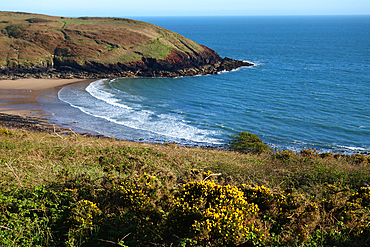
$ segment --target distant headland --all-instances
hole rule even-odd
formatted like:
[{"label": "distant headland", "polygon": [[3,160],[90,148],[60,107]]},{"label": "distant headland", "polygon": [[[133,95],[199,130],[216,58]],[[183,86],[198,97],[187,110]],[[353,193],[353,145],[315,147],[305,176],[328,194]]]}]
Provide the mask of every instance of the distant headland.
[{"label": "distant headland", "polygon": [[252,66],[252,63],[226,58],[221,58],[214,50],[196,43],[176,33],[148,23],[122,18],[108,18],[88,17],[72,18],[51,16],[18,12],[0,12],[0,79],[35,78],[77,78],[86,79],[139,76],[144,77],[172,77],[216,74],[221,71],[228,71],[245,66]]}]

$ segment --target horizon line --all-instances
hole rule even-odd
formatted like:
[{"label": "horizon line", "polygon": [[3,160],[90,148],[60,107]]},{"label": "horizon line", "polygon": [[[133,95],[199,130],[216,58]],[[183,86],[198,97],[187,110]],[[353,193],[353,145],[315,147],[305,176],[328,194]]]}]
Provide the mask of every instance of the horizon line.
[{"label": "horizon line", "polygon": [[20,13],[37,14],[53,16],[68,17],[72,18],[87,17],[107,17],[115,18],[138,17],[267,17],[271,16],[278,17],[288,17],[311,16],[370,16],[370,14],[233,14],[235,15],[229,14],[214,14],[216,15],[209,14],[201,15],[197,14],[193,15],[189,14],[190,15],[126,15],[122,16],[106,15],[82,15],[78,16],[64,15],[56,15],[45,13],[39,12],[41,13],[33,12],[18,11],[6,10],[1,10],[0,12],[9,12]]}]

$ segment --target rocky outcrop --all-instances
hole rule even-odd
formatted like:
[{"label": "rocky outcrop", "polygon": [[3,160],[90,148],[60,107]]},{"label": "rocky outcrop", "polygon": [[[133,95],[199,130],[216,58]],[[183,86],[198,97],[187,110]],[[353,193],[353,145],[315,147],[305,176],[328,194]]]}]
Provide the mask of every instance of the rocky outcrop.
[{"label": "rocky outcrop", "polygon": [[216,74],[221,71],[229,71],[244,66],[252,66],[253,64],[228,58],[222,58],[214,51],[204,46],[199,45],[194,42],[168,30],[146,23],[120,18],[65,18],[22,13],[0,12],[0,17],[5,20],[0,25],[0,44],[2,48],[0,52],[0,79],[21,78],[29,77],[44,78],[102,78],[139,76],[144,77],[170,77],[189,76],[209,74]]},{"label": "rocky outcrop", "polygon": [[180,52],[174,51],[163,60],[158,60],[150,58],[143,58],[139,61],[127,63],[106,64],[95,62],[87,62],[82,65],[72,61],[66,61],[56,57],[53,62],[43,63],[33,66],[28,66],[0,67],[0,79],[33,78],[78,78],[87,79],[104,78],[127,77],[171,77],[190,76],[212,74],[216,74],[223,71],[230,71],[242,67],[253,66],[252,63],[226,58],[219,57],[216,53],[209,49],[208,54],[199,54],[191,56]]},{"label": "rocky outcrop", "polygon": [[34,66],[4,67],[0,68],[0,79],[33,78],[77,78],[86,79],[105,78],[128,77],[171,77],[190,76],[212,74],[216,74],[222,71],[230,71],[240,67],[253,66],[253,64],[247,62],[226,58],[220,58],[214,61],[206,63],[207,59],[203,56],[195,57],[190,57],[174,52],[176,55],[171,55],[171,59],[159,60],[144,58],[140,61],[123,64],[119,63],[115,64],[105,64],[94,62],[85,63],[83,66],[73,62],[66,62],[55,59],[53,63],[47,63]]}]

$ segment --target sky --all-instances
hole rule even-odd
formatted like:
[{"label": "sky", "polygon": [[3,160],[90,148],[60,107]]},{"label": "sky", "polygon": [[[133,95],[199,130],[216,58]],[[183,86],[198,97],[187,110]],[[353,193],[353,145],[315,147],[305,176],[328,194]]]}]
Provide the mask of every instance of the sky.
[{"label": "sky", "polygon": [[144,16],[232,16],[237,15],[241,16],[256,15],[370,15],[370,0],[98,0],[38,0],[34,1],[28,0],[2,0],[0,7],[2,11],[17,11],[69,17],[94,16],[105,17],[121,17]]}]

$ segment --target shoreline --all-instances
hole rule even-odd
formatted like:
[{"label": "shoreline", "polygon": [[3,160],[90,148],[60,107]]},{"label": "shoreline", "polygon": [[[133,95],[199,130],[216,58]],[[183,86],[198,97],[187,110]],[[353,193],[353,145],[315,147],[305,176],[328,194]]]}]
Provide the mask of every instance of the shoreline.
[{"label": "shoreline", "polygon": [[[73,124],[57,120],[52,114],[48,113],[43,106],[45,102],[39,102],[37,98],[45,93],[53,94],[54,95],[63,87],[71,84],[80,83],[90,83],[97,80],[95,79],[28,79],[6,80],[0,80],[0,126],[22,129],[39,132],[57,133],[66,134],[74,134],[78,133],[84,136],[94,136],[98,138],[109,138],[109,136],[96,132],[73,126]],[[220,145],[209,145],[185,144],[174,142],[168,142],[166,141],[161,144],[175,144],[186,147],[190,147],[206,149],[227,149],[227,147]],[[367,154],[367,152],[355,151],[352,152],[340,150],[328,151],[332,153],[363,154]],[[141,142],[141,138],[137,140],[129,140],[127,141]],[[162,143],[149,141],[148,143]]]},{"label": "shoreline", "polygon": [[[20,129],[24,129],[29,131],[64,134],[74,133],[71,126],[65,123],[55,124],[52,120],[52,116],[42,109],[42,104],[37,99],[40,95],[49,90],[59,91],[64,86],[75,83],[88,82],[93,82],[93,79],[18,79],[14,80],[0,80],[0,126]],[[96,135],[82,131],[80,134],[86,136],[104,137],[101,135]]]},{"label": "shoreline", "polygon": [[48,90],[58,90],[67,85],[75,83],[86,82],[93,82],[93,79],[24,79],[17,79],[15,80],[0,80],[0,113],[23,116],[24,117],[44,117],[48,114],[43,111],[41,104],[36,100],[39,96]]},{"label": "shoreline", "polygon": [[[44,110],[41,103],[36,98],[47,92],[54,94],[58,92],[63,87],[71,84],[80,83],[90,83],[98,79],[39,79],[33,78],[31,79],[0,80],[0,127],[8,127],[30,131],[47,133],[66,134],[75,134],[77,133],[82,136],[102,138],[111,138],[108,136],[104,135],[87,130],[76,128],[69,124],[64,122],[60,122]],[[184,144],[164,141],[163,145],[173,144],[187,147],[207,149],[225,149],[225,147],[217,146]],[[131,141],[141,143],[140,138],[138,141],[132,140]],[[147,143],[158,144],[157,142],[145,142]],[[125,139],[120,139],[124,141],[130,141]]]}]

